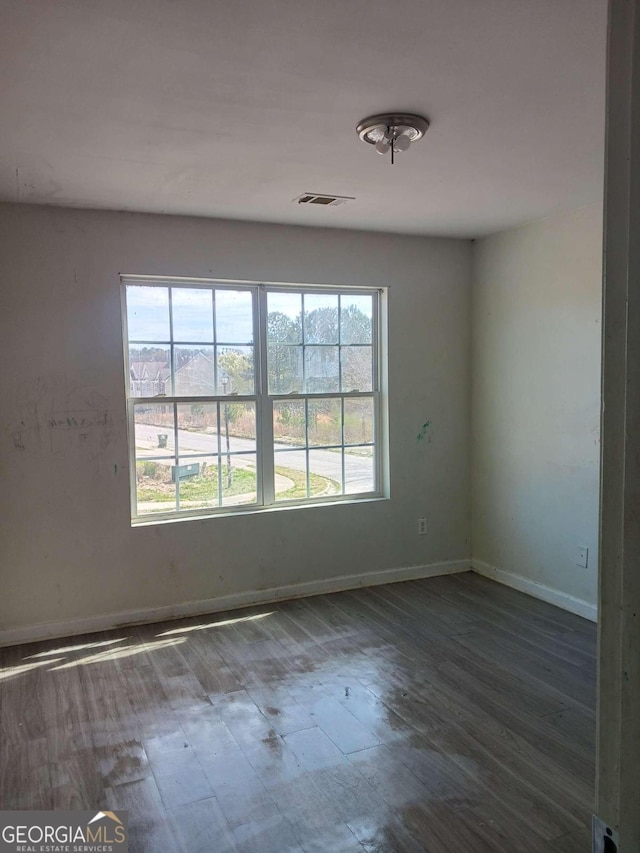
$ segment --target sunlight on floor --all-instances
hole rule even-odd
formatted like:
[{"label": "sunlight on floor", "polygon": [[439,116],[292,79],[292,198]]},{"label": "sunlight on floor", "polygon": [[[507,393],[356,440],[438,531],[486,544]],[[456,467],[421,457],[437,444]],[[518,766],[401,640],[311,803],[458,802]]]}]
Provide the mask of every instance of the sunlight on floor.
[{"label": "sunlight on floor", "polygon": [[64,660],[65,659],[61,657],[53,660],[45,660],[27,664],[20,664],[13,667],[8,667],[4,669],[0,669],[0,681],[5,681],[9,679],[29,672],[39,667],[41,667]]},{"label": "sunlight on floor", "polygon": [[51,668],[52,672],[69,669],[75,667],[114,661],[120,659],[173,646],[186,642],[186,638],[175,638],[171,639],[147,643],[141,643],[116,649],[110,649]]},{"label": "sunlight on floor", "polygon": [[268,612],[249,616],[217,621],[211,623],[188,626],[167,631],[155,635],[160,637],[215,628],[238,623],[258,620],[273,615],[273,612]]},{"label": "sunlight on floor", "polygon": [[[43,651],[23,658],[26,663],[0,669],[0,681],[5,681],[45,666],[49,667],[48,672],[67,670],[77,667],[110,662],[179,645],[188,641],[188,636],[180,636],[193,632],[228,626],[240,623],[261,620],[275,613],[271,611],[248,616],[243,616],[211,622],[186,626],[165,631],[156,635],[160,639],[147,642],[135,642],[126,644],[134,638],[128,636],[105,640],[69,645]],[[95,649],[98,651],[68,660],[69,655],[88,652]]]},{"label": "sunlight on floor", "polygon": [[131,639],[128,637],[89,643],[74,645],[45,651],[23,658],[23,660],[27,660],[51,656],[51,655],[62,654],[110,645],[113,645]]}]

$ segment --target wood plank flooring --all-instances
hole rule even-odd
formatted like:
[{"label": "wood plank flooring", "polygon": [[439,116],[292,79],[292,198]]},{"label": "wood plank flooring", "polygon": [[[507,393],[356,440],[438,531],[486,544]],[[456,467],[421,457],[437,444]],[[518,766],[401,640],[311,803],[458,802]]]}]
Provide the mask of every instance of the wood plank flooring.
[{"label": "wood plank flooring", "polygon": [[595,625],[470,573],[323,596],[227,613],[0,650],[0,809],[129,809],[131,853],[174,851],[189,853],[382,853],[422,851],[429,853],[533,853],[589,850],[588,828],[593,807],[595,719]]}]

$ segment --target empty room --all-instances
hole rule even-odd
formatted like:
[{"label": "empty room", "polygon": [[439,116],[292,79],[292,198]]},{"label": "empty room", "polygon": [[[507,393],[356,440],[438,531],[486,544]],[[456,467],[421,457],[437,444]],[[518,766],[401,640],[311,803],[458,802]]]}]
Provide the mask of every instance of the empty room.
[{"label": "empty room", "polygon": [[636,3],[625,0],[402,0],[205,2],[201,0],[0,0],[0,400],[0,850],[216,853],[337,853],[349,851],[637,853],[639,841],[637,587],[632,432],[638,398],[624,378],[637,360],[629,333],[637,177]]}]

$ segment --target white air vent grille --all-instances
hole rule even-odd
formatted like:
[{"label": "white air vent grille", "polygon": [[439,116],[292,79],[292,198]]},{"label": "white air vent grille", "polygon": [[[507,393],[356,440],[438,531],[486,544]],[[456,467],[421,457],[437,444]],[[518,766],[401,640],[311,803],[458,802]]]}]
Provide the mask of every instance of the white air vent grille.
[{"label": "white air vent grille", "polygon": [[310,193],[304,193],[292,200],[299,204],[311,205],[328,206],[336,207],[355,200],[355,197],[346,197],[328,194]]}]

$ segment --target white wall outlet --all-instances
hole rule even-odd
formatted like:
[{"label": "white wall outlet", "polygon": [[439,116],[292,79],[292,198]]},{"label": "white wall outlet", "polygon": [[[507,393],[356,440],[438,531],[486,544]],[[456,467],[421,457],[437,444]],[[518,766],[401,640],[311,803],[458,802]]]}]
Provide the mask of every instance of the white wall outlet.
[{"label": "white wall outlet", "polygon": [[589,551],[588,547],[583,547],[579,546],[577,552],[577,565],[586,568],[588,567],[588,555]]},{"label": "white wall outlet", "polygon": [[418,535],[425,535],[427,532],[427,517],[423,517],[418,519]]}]

